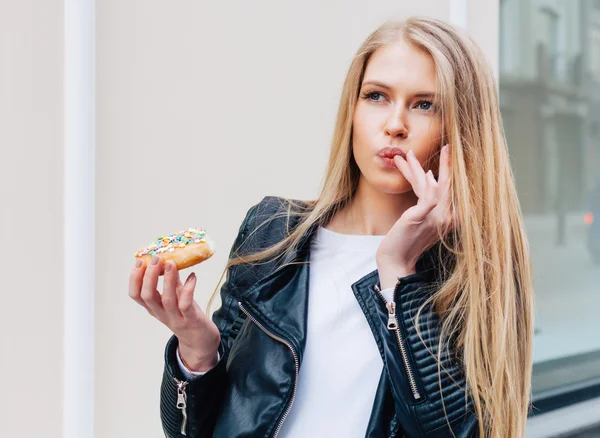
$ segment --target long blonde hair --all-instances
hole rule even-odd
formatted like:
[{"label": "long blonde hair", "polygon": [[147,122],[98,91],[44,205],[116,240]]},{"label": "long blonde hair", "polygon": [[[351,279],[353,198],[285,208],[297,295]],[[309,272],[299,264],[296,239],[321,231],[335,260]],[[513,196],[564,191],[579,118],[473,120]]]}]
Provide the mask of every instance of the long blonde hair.
[{"label": "long blonde hair", "polygon": [[[529,249],[501,122],[496,84],[493,72],[480,48],[472,39],[451,25],[435,19],[414,17],[405,20],[386,22],[368,37],[353,59],[343,86],[326,174],[318,200],[308,201],[301,205],[288,200],[283,216],[298,215],[298,225],[280,242],[257,253],[230,258],[226,267],[284,256],[300,243],[302,236],[317,224],[324,225],[353,198],[360,174],[352,155],[352,120],[365,69],[372,54],[379,48],[402,39],[429,53],[435,62],[439,90],[445,142],[452,144],[451,198],[461,224],[447,236],[440,232],[441,242],[454,254],[455,262],[446,280],[432,294],[429,301],[441,318],[441,343],[453,338],[460,351],[467,384],[479,422],[480,436],[498,438],[523,437],[530,404],[533,338],[533,283]],[[208,310],[217,293],[218,285],[209,302]]]}]

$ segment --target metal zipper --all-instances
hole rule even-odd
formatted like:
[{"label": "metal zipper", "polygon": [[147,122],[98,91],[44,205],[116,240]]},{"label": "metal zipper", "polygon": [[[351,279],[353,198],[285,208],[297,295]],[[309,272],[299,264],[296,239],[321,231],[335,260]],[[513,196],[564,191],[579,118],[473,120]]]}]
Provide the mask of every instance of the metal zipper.
[{"label": "metal zipper", "polygon": [[[409,363],[398,321],[396,313],[396,305],[395,301],[388,302],[381,292],[379,287],[376,283],[373,287],[385,304],[388,311],[388,321],[387,326],[388,330],[395,332],[397,341],[405,367],[414,399],[418,401],[421,397],[417,387],[415,378]],[[393,296],[394,298],[400,285],[400,281],[398,281],[393,292]]]},{"label": "metal zipper", "polygon": [[180,431],[181,435],[187,436],[186,432],[187,418],[187,414],[186,410],[187,404],[187,395],[185,391],[185,387],[190,383],[186,381],[181,381],[174,377],[174,379],[177,384],[178,388],[177,390],[178,394],[176,408],[182,411],[183,419],[181,426],[181,430]]},{"label": "metal zipper", "polygon": [[271,438],[276,438],[285,419],[289,413],[293,404],[295,398],[297,387],[298,376],[299,372],[299,362],[298,357],[291,343],[284,339],[271,333],[259,322],[251,315],[248,312],[243,306],[241,302],[238,302],[238,307],[265,333],[272,338],[286,345],[291,351],[293,355],[296,369],[295,374],[293,390],[291,399],[286,408],[283,415],[280,420]]}]

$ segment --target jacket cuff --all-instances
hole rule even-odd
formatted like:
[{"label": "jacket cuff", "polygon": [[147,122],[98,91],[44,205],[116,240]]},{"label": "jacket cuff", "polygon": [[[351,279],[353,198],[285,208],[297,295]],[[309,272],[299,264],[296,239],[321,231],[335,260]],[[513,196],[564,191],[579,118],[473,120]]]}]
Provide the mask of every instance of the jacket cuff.
[{"label": "jacket cuff", "polygon": [[218,361],[216,365],[208,371],[200,373],[188,370],[181,362],[178,352],[178,338],[173,334],[168,341],[165,350],[165,366],[168,373],[180,380],[188,381],[192,382],[210,374],[216,374],[215,371],[219,368],[224,367],[225,348],[223,339],[219,344],[217,353],[218,357]]},{"label": "jacket cuff", "polygon": [[[210,370],[202,372],[193,371],[187,368],[183,362],[178,347],[176,349],[176,357],[179,368],[185,376],[187,380],[189,380],[197,376],[201,376],[205,374]],[[221,358],[219,351],[217,351],[217,363],[215,366],[217,365]]]}]

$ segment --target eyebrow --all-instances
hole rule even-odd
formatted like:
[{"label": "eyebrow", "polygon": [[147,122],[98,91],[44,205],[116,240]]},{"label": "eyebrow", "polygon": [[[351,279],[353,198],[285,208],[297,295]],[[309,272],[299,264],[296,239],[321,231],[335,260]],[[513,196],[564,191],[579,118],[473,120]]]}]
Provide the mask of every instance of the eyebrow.
[{"label": "eyebrow", "polygon": [[[361,88],[367,85],[374,85],[388,90],[392,90],[390,86],[384,83],[377,81],[372,80],[370,81],[366,81],[362,84]],[[421,91],[417,93],[415,93],[414,97],[421,98],[430,98],[434,99],[436,97],[436,93],[435,92],[425,91]]]}]

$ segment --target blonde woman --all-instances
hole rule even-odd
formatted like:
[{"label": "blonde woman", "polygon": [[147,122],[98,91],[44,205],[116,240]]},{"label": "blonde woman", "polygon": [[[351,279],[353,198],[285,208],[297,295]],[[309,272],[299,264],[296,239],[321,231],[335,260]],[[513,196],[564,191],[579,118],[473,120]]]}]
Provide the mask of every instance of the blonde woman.
[{"label": "blonde woman", "polygon": [[[352,61],[344,85],[323,189],[317,200],[301,201],[269,196],[250,208],[232,248],[225,281],[220,290],[221,305],[209,319],[192,298],[197,278],[192,274],[182,286],[176,267],[158,260],[132,269],[129,295],[174,332],[167,345],[161,395],[161,418],[166,437],[440,437],[469,437],[522,438],[530,402],[533,326],[533,290],[529,251],[503,133],[493,73],[474,41],[444,22],[426,18],[413,18],[384,24],[367,38]],[[157,278],[164,272],[164,292],[156,291]]]}]

